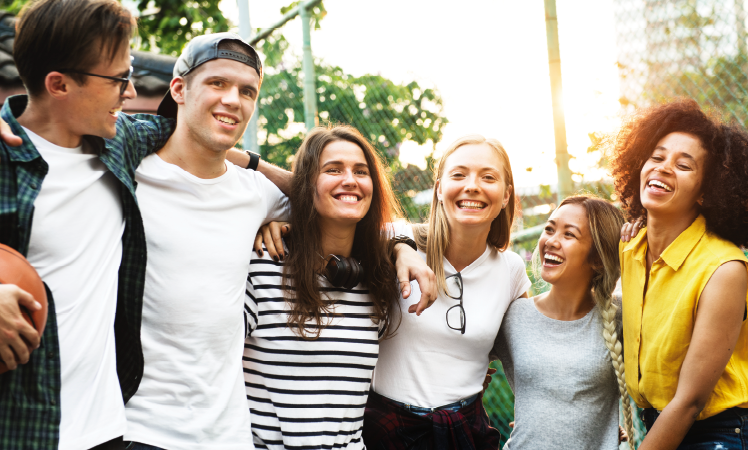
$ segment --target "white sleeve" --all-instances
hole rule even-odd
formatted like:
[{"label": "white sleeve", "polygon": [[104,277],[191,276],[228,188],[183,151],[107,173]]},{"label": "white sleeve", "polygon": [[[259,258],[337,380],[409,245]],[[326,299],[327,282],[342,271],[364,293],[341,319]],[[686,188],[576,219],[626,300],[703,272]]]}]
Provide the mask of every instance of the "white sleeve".
[{"label": "white sleeve", "polygon": [[256,173],[258,176],[258,181],[267,207],[265,219],[263,221],[263,225],[273,221],[288,221],[290,218],[290,203],[288,197],[283,194],[277,186],[260,173]]},{"label": "white sleeve", "polygon": [[531,285],[531,281],[527,275],[525,264],[521,257],[515,253],[507,250],[504,253],[507,258],[507,262],[510,270],[510,280],[511,284],[510,288],[511,296],[511,300],[518,298],[530,289]]},{"label": "white sleeve", "polygon": [[397,221],[386,224],[387,230],[387,235],[391,238],[397,236],[403,235],[408,237],[414,240],[414,235],[411,224],[405,220],[397,220]]}]

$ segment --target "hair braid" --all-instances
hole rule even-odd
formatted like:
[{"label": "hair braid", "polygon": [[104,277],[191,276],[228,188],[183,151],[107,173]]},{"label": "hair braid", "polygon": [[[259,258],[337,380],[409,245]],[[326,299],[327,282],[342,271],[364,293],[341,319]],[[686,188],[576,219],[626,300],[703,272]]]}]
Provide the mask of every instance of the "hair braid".
[{"label": "hair braid", "polygon": [[617,306],[612,300],[612,296],[606,296],[605,300],[596,298],[603,321],[603,336],[610,355],[617,379],[619,393],[623,404],[624,422],[625,428],[629,438],[628,441],[630,449],[635,450],[635,431],[633,426],[632,407],[626,386],[622,347],[616,328],[616,316]]}]

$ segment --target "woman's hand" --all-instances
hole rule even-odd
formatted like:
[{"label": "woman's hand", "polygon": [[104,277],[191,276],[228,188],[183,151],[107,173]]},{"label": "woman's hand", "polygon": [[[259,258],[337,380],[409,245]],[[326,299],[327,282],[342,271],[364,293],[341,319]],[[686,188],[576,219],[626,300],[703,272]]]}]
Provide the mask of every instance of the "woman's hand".
[{"label": "woman's hand", "polygon": [[642,217],[640,217],[634,221],[625,223],[623,224],[621,231],[621,240],[624,242],[628,242],[635,237],[636,237],[639,231],[642,227],[644,221]]},{"label": "woman's hand", "polygon": [[438,290],[435,275],[418,253],[405,243],[398,243],[394,248],[393,252],[396,258],[396,267],[401,293],[405,300],[411,295],[411,288],[410,281],[417,280],[421,293],[421,297],[418,303],[410,305],[408,312],[420,315],[422,311],[431,306],[438,296]]},{"label": "woman's hand", "polygon": [[485,392],[492,380],[492,375],[496,373],[497,369],[489,367],[483,383],[483,388],[482,392]]},{"label": "woman's hand", "polygon": [[282,238],[286,236],[290,231],[290,225],[286,222],[270,222],[259,229],[254,242],[254,249],[260,257],[264,254],[262,247],[264,243],[268,253],[275,262],[280,261],[284,259],[285,255]]},{"label": "woman's hand", "polygon": [[623,442],[628,442],[629,437],[628,436],[624,428],[619,425],[619,444]]}]

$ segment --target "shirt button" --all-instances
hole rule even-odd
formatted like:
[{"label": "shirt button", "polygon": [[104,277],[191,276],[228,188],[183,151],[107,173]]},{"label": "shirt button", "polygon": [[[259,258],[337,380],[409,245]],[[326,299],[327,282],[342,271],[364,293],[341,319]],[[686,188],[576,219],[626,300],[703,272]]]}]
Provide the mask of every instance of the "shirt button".
[{"label": "shirt button", "polygon": [[36,190],[38,187],[39,186],[35,183],[33,183],[30,185],[31,189]]},{"label": "shirt button", "polygon": [[51,359],[54,358],[54,352],[51,351],[47,353],[47,357]]},{"label": "shirt button", "polygon": [[50,399],[50,404],[52,405],[56,405],[56,400],[52,399],[51,401]]},{"label": "shirt button", "polygon": [[735,432],[736,434],[740,434],[741,430],[740,428],[735,428]]}]

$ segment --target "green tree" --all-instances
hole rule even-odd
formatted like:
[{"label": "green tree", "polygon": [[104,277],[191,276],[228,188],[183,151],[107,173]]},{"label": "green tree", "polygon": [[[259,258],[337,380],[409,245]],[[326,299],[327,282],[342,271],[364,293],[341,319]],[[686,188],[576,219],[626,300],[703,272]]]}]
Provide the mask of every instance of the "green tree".
[{"label": "green tree", "polygon": [[[138,0],[137,8],[140,13],[140,18],[138,22],[138,33],[141,40],[141,49],[177,56],[189,40],[196,36],[211,32],[229,31],[230,24],[218,7],[221,0],[197,0],[185,2],[181,0]],[[16,15],[29,0],[0,0],[0,8]]]},{"label": "green tree", "polygon": [[[441,140],[443,129],[448,120],[444,117],[442,99],[437,90],[423,87],[416,81],[399,84],[380,75],[354,76],[318,58],[315,62],[317,106],[320,125],[343,123],[355,126],[372,142],[388,164],[396,180],[396,191],[408,217],[416,219],[424,215],[424,210],[412,201],[413,193],[424,189],[421,182],[410,183],[397,175],[403,168],[398,158],[401,144],[408,140],[424,145],[430,142],[433,146]],[[304,137],[303,69],[301,59],[289,51],[289,44],[283,35],[276,32],[257,46],[264,57],[265,74],[258,104],[260,135],[260,149],[264,159],[288,169]],[[311,12],[312,26],[318,28],[327,11],[321,3]],[[284,15],[299,2],[295,2],[280,11]]]},{"label": "green tree", "polygon": [[198,0],[185,2],[181,0],[139,0],[137,9],[142,12],[138,25],[138,33],[141,39],[141,50],[156,51],[174,56],[178,56],[189,40],[196,36],[211,32],[223,32],[229,30],[230,24],[218,7],[221,0]]}]

